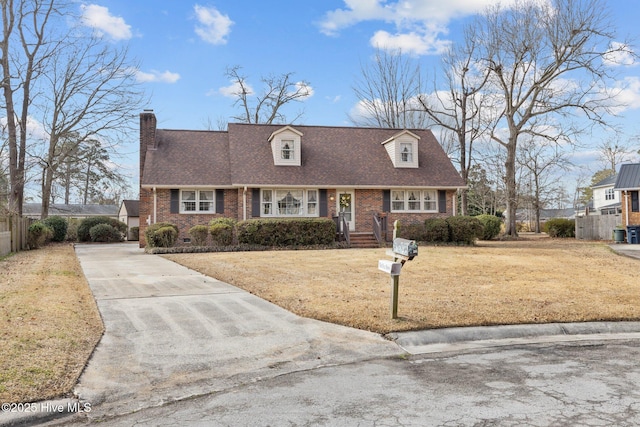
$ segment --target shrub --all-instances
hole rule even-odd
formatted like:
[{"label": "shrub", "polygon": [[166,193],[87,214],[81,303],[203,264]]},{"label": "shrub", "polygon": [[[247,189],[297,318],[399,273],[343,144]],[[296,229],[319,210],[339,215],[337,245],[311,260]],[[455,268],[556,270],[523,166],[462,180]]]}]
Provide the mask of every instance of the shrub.
[{"label": "shrub", "polygon": [[476,217],[464,216],[454,216],[446,218],[446,221],[449,227],[450,242],[459,243],[472,244],[479,238],[483,237],[483,227],[481,222]]},{"label": "shrub", "polygon": [[31,249],[35,249],[39,248],[43,246],[52,238],[54,233],[52,229],[39,220],[29,226],[28,231],[28,244]]},{"label": "shrub", "polygon": [[564,219],[560,218],[556,218],[547,221],[543,226],[543,230],[551,237],[559,237],[564,238],[575,237],[575,220]]},{"label": "shrub", "polygon": [[501,230],[501,226],[502,222],[499,218],[493,215],[483,214],[475,217],[482,223],[483,227],[483,234],[481,238],[483,240],[490,240],[496,238],[499,234]]},{"label": "shrub", "polygon": [[90,237],[92,242],[107,242],[111,243],[115,242],[119,242],[123,240],[123,236],[121,232],[109,224],[101,223],[94,226],[90,229]]},{"label": "shrub", "polygon": [[336,227],[334,220],[326,218],[318,218],[316,219],[268,219],[264,220],[260,219],[249,220],[238,223],[237,230],[238,240],[240,244],[245,244],[269,246],[300,246],[330,244],[335,241]]},{"label": "shrub", "polygon": [[206,225],[197,225],[192,227],[189,231],[190,236],[192,245],[197,246],[206,246],[208,237],[209,229]]},{"label": "shrub", "polygon": [[139,239],[139,227],[137,226],[133,226],[135,227],[131,227],[129,232],[130,238],[130,240],[134,241],[138,241]]},{"label": "shrub", "polygon": [[218,217],[220,218],[215,218],[209,221],[209,226],[211,226],[217,224],[225,224],[234,227],[237,225],[238,221],[232,218],[222,217]]},{"label": "shrub", "polygon": [[90,230],[93,227],[99,224],[107,224],[111,226],[122,234],[126,233],[127,229],[127,225],[117,219],[103,216],[96,217],[91,217],[83,219],[78,227],[78,241],[83,242],[91,241]]},{"label": "shrub", "polygon": [[70,218],[68,221],[67,231],[66,236],[66,240],[71,242],[75,242],[78,241],[78,229],[80,221],[78,219],[74,218]]},{"label": "shrub", "polygon": [[212,242],[214,246],[227,246],[233,244],[233,226],[227,223],[221,222],[212,224],[209,228],[209,231],[212,237]]},{"label": "shrub", "polygon": [[397,233],[397,237],[418,241],[427,241],[426,238],[425,228],[424,224],[420,223],[409,224],[400,226]]},{"label": "shrub", "polygon": [[425,220],[425,234],[424,241],[429,242],[440,242],[444,243],[449,241],[449,227],[446,220],[442,218],[433,218]]},{"label": "shrub", "polygon": [[51,240],[57,242],[61,242],[65,241],[67,234],[68,223],[66,219],[59,216],[51,216],[42,221],[45,225],[53,230],[53,235]]},{"label": "shrub", "polygon": [[169,247],[174,245],[177,239],[180,230],[173,224],[165,222],[158,222],[160,223],[153,224],[146,228],[145,232],[144,232],[147,245],[151,247]]}]

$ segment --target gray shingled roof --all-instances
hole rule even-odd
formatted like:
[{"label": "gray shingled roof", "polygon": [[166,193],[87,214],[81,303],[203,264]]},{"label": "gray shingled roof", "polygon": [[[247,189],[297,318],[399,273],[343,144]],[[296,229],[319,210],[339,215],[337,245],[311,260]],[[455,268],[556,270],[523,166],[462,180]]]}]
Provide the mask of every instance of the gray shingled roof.
[{"label": "gray shingled roof", "polygon": [[[48,216],[55,216],[76,217],[97,216],[109,216],[113,217],[117,216],[119,207],[116,205],[102,205],[92,204],[88,205],[74,204],[51,204],[49,207]],[[39,217],[41,214],[41,203],[23,203],[23,215],[28,216],[35,216]]]},{"label": "gray shingled roof", "polygon": [[139,215],[139,200],[123,200],[122,204],[125,206],[127,212],[127,216],[130,217],[138,217]]},{"label": "gray shingled roof", "polygon": [[629,190],[636,190],[640,189],[640,163],[635,163],[633,164],[625,164],[621,166],[617,178],[614,188],[614,190],[620,191]]},{"label": "gray shingled roof", "polygon": [[398,134],[402,130],[390,129],[291,125],[302,133],[301,154],[302,166],[274,166],[269,137],[275,131],[281,129],[283,125],[229,124],[228,132],[209,131],[157,130],[157,149],[148,150],[142,180],[143,186],[227,186],[320,186],[324,187],[339,186],[382,188],[413,186],[417,187],[458,188],[465,184],[430,130],[410,130],[421,138],[418,143],[418,157],[420,168],[414,169],[394,167],[382,142]]},{"label": "gray shingled roof", "polygon": [[615,184],[617,178],[617,174],[613,174],[608,177],[603,179],[592,186],[592,188],[602,187],[611,185]]}]

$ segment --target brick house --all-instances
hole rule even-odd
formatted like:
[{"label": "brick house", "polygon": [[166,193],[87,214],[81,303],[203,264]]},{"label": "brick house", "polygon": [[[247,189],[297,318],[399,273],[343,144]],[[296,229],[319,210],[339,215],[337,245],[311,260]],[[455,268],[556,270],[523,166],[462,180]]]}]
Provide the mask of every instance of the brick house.
[{"label": "brick house", "polygon": [[464,182],[430,130],[415,130],[291,125],[229,124],[227,131],[205,131],[157,129],[157,119],[152,110],[145,110],[140,116],[140,245],[144,246],[144,230],[149,223],[168,222],[176,224],[180,230],[179,241],[189,237],[188,230],[195,225],[208,223],[214,217],[229,217],[242,221],[254,218],[341,217],[351,233],[372,234],[375,216],[386,217],[389,224],[398,219],[403,223],[418,222],[430,217],[443,217],[455,214],[455,196],[457,190],[464,187]]},{"label": "brick house", "polygon": [[615,183],[614,190],[620,193],[620,197],[622,208],[622,226],[635,225],[640,225],[640,203],[639,199],[640,187],[640,163],[634,163],[632,164],[625,164],[621,166]]}]

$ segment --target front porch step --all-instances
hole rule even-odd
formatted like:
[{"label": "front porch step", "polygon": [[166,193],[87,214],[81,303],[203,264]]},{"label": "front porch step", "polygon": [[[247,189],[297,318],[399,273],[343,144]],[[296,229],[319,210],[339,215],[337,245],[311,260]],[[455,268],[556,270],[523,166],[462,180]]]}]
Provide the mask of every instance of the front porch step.
[{"label": "front porch step", "polygon": [[360,233],[362,232],[357,233],[351,232],[350,235],[350,248],[379,248],[380,246],[373,233]]}]

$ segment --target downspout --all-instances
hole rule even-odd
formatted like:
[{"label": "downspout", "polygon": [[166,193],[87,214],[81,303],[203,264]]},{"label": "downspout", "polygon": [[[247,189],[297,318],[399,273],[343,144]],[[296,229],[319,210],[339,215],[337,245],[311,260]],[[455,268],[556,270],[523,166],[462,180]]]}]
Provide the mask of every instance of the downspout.
[{"label": "downspout", "polygon": [[453,194],[452,198],[453,216],[456,216],[457,214],[457,200],[458,190],[455,191],[457,192]]},{"label": "downspout", "polygon": [[247,209],[246,211],[247,198],[246,193],[247,195],[247,186],[244,186],[243,191],[243,220],[246,220],[247,218]]},{"label": "downspout", "polygon": [[625,190],[624,194],[625,202],[625,226],[628,226],[629,224],[629,213],[628,198],[629,194],[628,190]]},{"label": "downspout", "polygon": [[153,190],[153,223],[155,224],[157,221],[157,195],[156,188],[154,185]]}]

